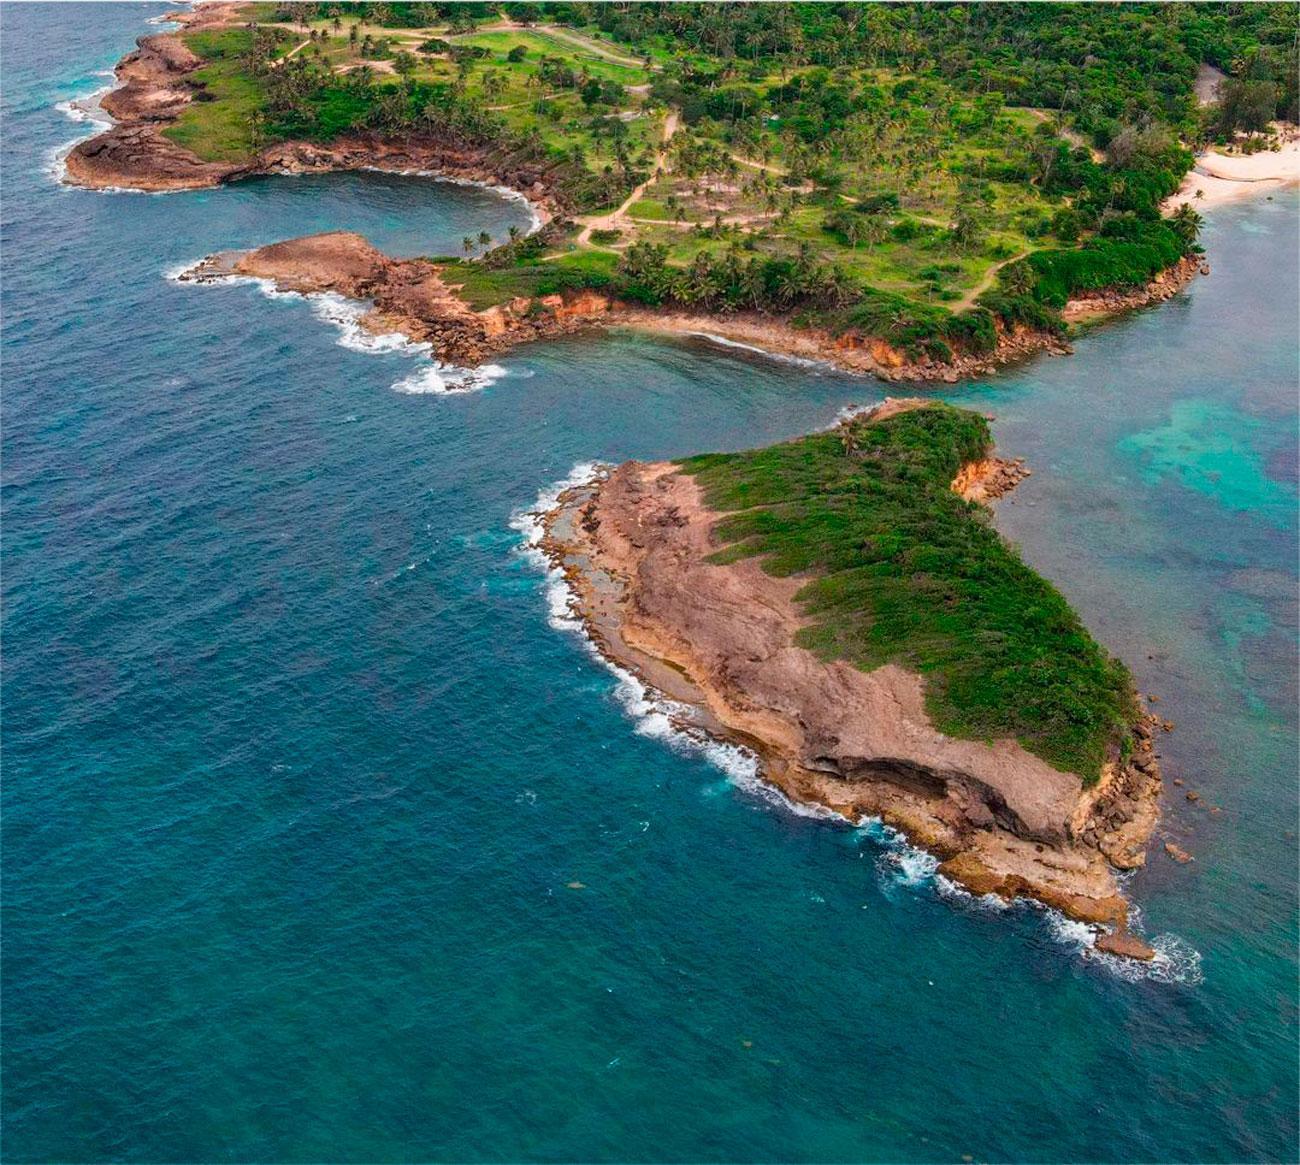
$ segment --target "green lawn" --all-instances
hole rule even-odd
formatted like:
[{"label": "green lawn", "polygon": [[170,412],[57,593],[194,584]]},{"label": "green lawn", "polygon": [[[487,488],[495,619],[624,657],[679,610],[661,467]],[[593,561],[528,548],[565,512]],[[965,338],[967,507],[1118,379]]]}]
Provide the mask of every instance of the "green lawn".
[{"label": "green lawn", "polygon": [[242,27],[187,34],[185,40],[189,47],[209,63],[191,74],[191,80],[201,82],[211,100],[194,100],[183,110],[177,122],[163,130],[164,136],[206,161],[244,161],[254,153],[253,118],[263,105],[260,84],[244,70],[240,57],[247,49],[252,35]]},{"label": "green lawn", "polygon": [[563,61],[576,71],[586,70],[591,76],[625,85],[639,85],[650,79],[643,68],[623,65],[587,51],[563,38],[548,36],[544,31],[530,30],[512,31],[490,31],[449,37],[453,43],[479,46],[502,58],[514,47],[522,45],[529,51],[524,63],[535,62],[540,56],[548,56]]},{"label": "green lawn", "polygon": [[573,251],[550,261],[530,261],[524,265],[493,269],[478,261],[470,262],[458,260],[440,262],[442,278],[450,285],[461,285],[460,296],[478,311],[519,297],[543,296],[589,287],[600,287],[609,282],[617,266],[618,255],[598,251]]}]

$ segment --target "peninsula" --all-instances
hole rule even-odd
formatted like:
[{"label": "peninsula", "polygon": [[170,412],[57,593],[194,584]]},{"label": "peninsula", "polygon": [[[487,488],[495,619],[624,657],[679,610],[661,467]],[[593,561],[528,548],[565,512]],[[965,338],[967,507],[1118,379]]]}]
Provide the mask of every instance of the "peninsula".
[{"label": "peninsula", "polygon": [[[1077,6],[940,10],[836,5],[748,6],[723,21],[719,9],[691,5],[216,3],[174,14],[182,30],[143,38],[116,71],[122,85],[102,102],[117,124],[69,153],[68,180],[94,187],[169,191],[215,185],[250,175],[364,168],[427,172],[508,187],[533,202],[541,229],[504,238],[466,237],[462,254],[392,262],[345,235],[284,243],[269,252],[215,258],[200,275],[237,262],[247,271],[293,263],[295,290],[336,290],[376,302],[368,324],[432,339],[438,359],[470,364],[521,341],[601,322],[716,334],[895,380],[955,380],[1038,350],[1065,351],[1071,324],[1168,297],[1201,269],[1196,209],[1176,199],[1197,143],[1242,133],[1266,146],[1273,117],[1294,116],[1293,45],[1284,5],[1167,9],[1168,40],[1152,43],[1140,4],[1120,13]],[[1245,70],[1241,93],[1206,110],[1198,96],[1198,59]]]},{"label": "peninsula", "polygon": [[1080,921],[1107,926],[1100,949],[1150,959],[1150,949],[1127,930],[1128,908],[1113,873],[1143,864],[1162,780],[1152,745],[1153,718],[1142,710],[1126,669],[1093,641],[1056,589],[1031,571],[993,529],[984,501],[1004,494],[1029,471],[993,456],[987,422],[979,414],[917,399],[890,400],[828,431],[748,453],[707,455],[676,463],[626,463],[564,493],[544,521],[543,549],[570,582],[573,605],[602,653],[698,713],[683,727],[740,743],[758,753],[765,777],[796,801],[821,805],[853,822],[877,816],[944,860],[939,871],[975,893],[1034,898]]}]

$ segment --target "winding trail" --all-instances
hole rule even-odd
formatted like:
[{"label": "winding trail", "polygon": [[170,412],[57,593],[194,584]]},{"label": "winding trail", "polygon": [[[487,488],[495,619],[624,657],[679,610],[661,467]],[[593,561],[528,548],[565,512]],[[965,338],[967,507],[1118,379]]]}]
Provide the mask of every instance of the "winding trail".
[{"label": "winding trail", "polygon": [[596,230],[617,230],[632,221],[627,215],[627,210],[640,199],[647,188],[669,169],[667,148],[679,125],[679,113],[676,109],[668,111],[664,121],[660,144],[655,156],[655,165],[650,177],[633,189],[617,209],[606,215],[589,217],[583,220],[584,225],[576,240],[578,245],[586,248],[611,251],[616,249],[599,246],[591,242],[591,233]]},{"label": "winding trail", "polygon": [[1001,270],[1005,267],[1025,258],[1032,252],[1028,248],[1011,257],[990,267],[984,278],[969,292],[959,300],[950,305],[954,313],[968,309],[974,305],[979,296],[991,288]]}]

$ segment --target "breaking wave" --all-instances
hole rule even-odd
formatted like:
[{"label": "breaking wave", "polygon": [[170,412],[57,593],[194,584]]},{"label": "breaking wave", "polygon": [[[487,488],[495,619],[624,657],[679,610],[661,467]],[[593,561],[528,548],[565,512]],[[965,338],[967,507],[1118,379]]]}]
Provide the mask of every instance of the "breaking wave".
[{"label": "breaking wave", "polygon": [[[67,157],[76,145],[113,124],[111,116],[101,108],[102,98],[115,88],[115,84],[110,80],[86,94],[57,102],[54,108],[74,123],[86,126],[86,130],[70,140],[52,148],[46,153],[43,168],[46,174],[61,186],[67,183]],[[98,72],[97,76],[113,79],[115,75],[111,69]]]},{"label": "breaking wave", "polygon": [[[967,909],[1003,913],[1013,910],[1031,910],[1040,916],[1048,935],[1057,943],[1111,975],[1128,982],[1149,981],[1165,984],[1197,985],[1203,981],[1200,953],[1176,934],[1163,934],[1147,940],[1157,953],[1150,963],[1113,955],[1095,949],[1099,928],[1066,917],[1058,911],[1029,899],[1007,901],[993,894],[977,896],[938,872],[939,860],[933,855],[911,844],[903,833],[872,817],[860,825],[862,835],[878,848],[876,868],[887,896],[896,889],[935,893],[955,906]],[[1141,910],[1135,906],[1131,910],[1131,922],[1136,930],[1141,925]]]},{"label": "breaking wave", "polygon": [[763,348],[759,346],[733,340],[718,334],[704,331],[692,331],[684,334],[709,341],[716,345],[757,354],[772,360],[813,370],[825,370],[831,367],[826,361],[800,357]]},{"label": "breaking wave", "polygon": [[272,279],[231,273],[196,280],[191,274],[202,259],[178,263],[163,270],[166,281],[188,285],[253,285],[268,299],[306,301],[315,318],[336,328],[339,334],[336,341],[340,346],[359,353],[377,355],[393,354],[418,360],[418,367],[390,385],[394,391],[409,395],[452,395],[481,390],[510,374],[509,369],[497,364],[466,368],[441,363],[433,357],[431,343],[416,341],[401,331],[374,333],[361,323],[371,304],[330,292],[303,293],[278,289]]},{"label": "breaking wave", "polygon": [[532,507],[514,511],[509,526],[524,536],[518,551],[544,574],[549,626],[577,636],[589,654],[616,677],[615,698],[634,723],[635,733],[661,741],[677,752],[702,757],[721,770],[734,785],[746,790],[752,789],[771,801],[774,793],[784,806],[803,812],[759,779],[758,758],[747,749],[717,740],[688,726],[693,709],[666,697],[602,654],[588,633],[576,609],[576,597],[562,571],[555,567],[539,547],[544,534],[543,519],[567,490],[597,481],[609,468],[596,462],[577,463],[568,476],[540,491]]}]

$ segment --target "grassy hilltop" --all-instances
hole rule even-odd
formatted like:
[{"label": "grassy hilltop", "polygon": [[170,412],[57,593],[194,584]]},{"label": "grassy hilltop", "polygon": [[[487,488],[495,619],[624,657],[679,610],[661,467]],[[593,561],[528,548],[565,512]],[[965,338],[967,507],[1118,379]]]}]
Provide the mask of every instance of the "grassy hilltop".
[{"label": "grassy hilltop", "polygon": [[750,452],[698,456],[680,464],[701,483],[708,506],[728,513],[715,529],[725,546],[715,561],[762,555],[764,568],[776,575],[812,574],[798,596],[813,621],[798,640],[825,659],[842,658],[868,671],[896,662],[925,676],[928,709],[937,727],[951,736],[988,740],[1010,736],[1056,767],[1094,782],[1107,755],[1126,746],[1136,712],[1129,673],[1093,640],[1057,589],[1030,569],[992,527],[987,509],[956,495],[950,486],[962,465],[985,458],[992,445],[986,420],[977,413],[938,403],[881,420],[863,418],[826,432]]},{"label": "grassy hilltop", "polygon": [[[329,140],[347,132],[424,133],[543,160],[570,222],[529,241],[467,239],[451,275],[477,307],[517,296],[593,286],[648,304],[671,303],[713,311],[752,309],[793,313],[797,321],[886,339],[914,356],[989,351],[1001,323],[1059,329],[1058,308],[1078,289],[1141,284],[1194,248],[1199,219],[1191,208],[1166,221],[1158,212],[1192,162],[1187,145],[1229,133],[1263,131],[1274,116],[1296,116],[1295,5],[990,5],[450,3],[250,3],[245,26],[185,34],[190,47],[209,63],[194,76],[206,90],[165,133],[206,160],[242,160],[279,139]],[[1218,105],[1197,104],[1196,77],[1210,66],[1229,73]]]}]

